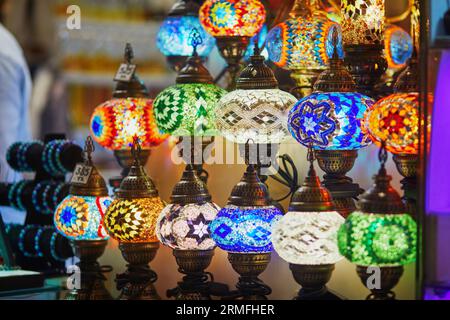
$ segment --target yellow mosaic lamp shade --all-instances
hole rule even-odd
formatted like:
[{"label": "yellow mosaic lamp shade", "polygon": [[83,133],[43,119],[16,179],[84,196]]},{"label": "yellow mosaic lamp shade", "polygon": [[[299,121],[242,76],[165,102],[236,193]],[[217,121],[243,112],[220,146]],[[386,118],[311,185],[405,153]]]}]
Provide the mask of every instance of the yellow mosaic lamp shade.
[{"label": "yellow mosaic lamp shade", "polygon": [[164,209],[165,205],[163,201],[159,198],[158,193],[152,181],[145,172],[139,161],[141,151],[137,136],[135,136],[131,151],[134,159],[134,162],[130,169],[129,173],[122,181],[119,188],[115,194],[115,198],[109,207],[105,215],[104,222],[107,231],[111,237],[122,243],[145,243],[158,242],[156,234],[156,225],[159,214]]},{"label": "yellow mosaic lamp shade", "polygon": [[345,45],[376,44],[383,44],[383,39],[385,16],[384,0],[341,0],[342,27],[343,35],[343,40]]},{"label": "yellow mosaic lamp shade", "polygon": [[156,225],[159,214],[163,210],[165,206],[162,200],[158,196],[150,198],[134,199],[117,199],[112,202],[107,212],[105,219],[105,226],[110,236],[120,242],[130,243],[143,242],[157,242],[159,241],[156,235]]}]

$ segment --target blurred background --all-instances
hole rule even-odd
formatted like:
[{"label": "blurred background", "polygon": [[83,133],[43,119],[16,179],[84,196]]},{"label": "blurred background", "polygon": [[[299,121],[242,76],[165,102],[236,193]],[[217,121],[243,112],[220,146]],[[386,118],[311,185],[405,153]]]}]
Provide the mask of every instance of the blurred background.
[{"label": "blurred background", "polygon": [[[139,75],[145,82],[153,97],[163,89],[174,83],[176,74],[167,66],[165,58],[156,48],[156,35],[163,19],[175,1],[171,0],[88,0],[73,1],[57,0],[15,0],[9,2],[9,12],[3,16],[5,26],[15,35],[23,49],[32,75],[33,85],[30,120],[33,137],[39,139],[47,133],[62,132],[80,144],[90,132],[88,127],[90,116],[97,105],[110,98],[114,84],[112,79],[122,59],[126,41],[132,44]],[[180,177],[183,165],[173,165],[170,155],[174,146],[173,142],[168,141],[153,151],[146,169],[158,187],[162,199],[168,200],[173,186]],[[214,164],[205,167],[210,175],[208,186],[215,202],[220,206],[225,205],[231,189],[240,178],[245,166]],[[274,251],[269,268],[260,277],[273,288],[272,299],[291,299],[298,289],[286,262],[280,259]],[[337,264],[329,287],[345,297],[352,299],[363,299],[369,294],[355,272],[355,266],[344,260]],[[156,286],[161,296],[165,297],[165,290],[175,287],[180,278],[171,250],[162,246],[151,266],[159,276]],[[372,146],[360,151],[358,160],[349,175],[366,190],[372,183],[371,179],[378,169],[377,148]],[[114,274],[125,271],[125,263],[115,241],[110,240],[107,251],[99,262],[112,266],[114,271],[108,274],[108,288],[115,297],[118,293],[115,289]],[[232,269],[224,252],[216,248],[215,256],[209,270],[215,275],[216,281],[224,282],[233,287],[237,280],[237,275]],[[395,291],[399,299],[413,299],[415,292],[415,265],[407,265],[405,273]],[[306,149],[292,140],[281,147],[280,153],[288,153],[294,160],[302,180],[306,172]],[[104,177],[108,178],[118,173],[119,168],[111,152],[97,147],[95,160]],[[80,30],[68,30],[66,26],[67,15],[66,10],[70,4],[78,4],[81,9],[82,25]],[[408,4],[408,0],[386,0],[386,16],[394,16],[404,11]],[[214,77],[220,72],[225,64],[215,48],[206,64]],[[280,198],[288,192],[287,188],[270,179],[269,186],[273,198]],[[390,158],[388,169],[393,178],[393,186],[400,191],[400,178]],[[270,14],[274,15],[282,0],[264,1]],[[288,77],[277,71],[282,88],[287,85]],[[15,216],[4,222],[22,222],[24,217]],[[398,24],[409,31],[409,18]],[[288,199],[281,203],[287,208]]]}]

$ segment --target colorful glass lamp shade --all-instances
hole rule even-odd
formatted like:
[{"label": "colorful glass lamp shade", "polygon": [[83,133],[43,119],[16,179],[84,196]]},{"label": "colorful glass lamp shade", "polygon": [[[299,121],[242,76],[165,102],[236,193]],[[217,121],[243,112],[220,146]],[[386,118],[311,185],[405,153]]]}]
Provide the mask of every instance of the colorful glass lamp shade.
[{"label": "colorful glass lamp shade", "polygon": [[272,71],[264,62],[264,57],[260,55],[259,51],[256,47],[254,52],[247,67],[243,69],[237,81],[237,86],[236,90],[224,95],[217,104],[217,126],[222,135],[231,142],[243,144],[250,140],[254,143],[259,144],[265,144],[280,143],[287,139],[289,135],[286,126],[286,122],[288,110],[297,100],[293,95],[278,89],[278,83]]},{"label": "colorful glass lamp shade", "polygon": [[217,135],[216,120],[217,101],[227,92],[215,85],[209,72],[203,65],[201,59],[194,49],[194,54],[188,58],[186,65],[182,68],[177,77],[176,84],[162,91],[156,98],[154,102],[154,114],[159,130],[173,136],[213,136]]},{"label": "colorful glass lamp shade", "polygon": [[407,207],[407,212],[414,214],[418,197],[416,180],[418,164],[419,136],[419,108],[418,67],[417,54],[415,50],[408,66],[398,77],[394,87],[394,93],[386,97],[381,99],[369,109],[367,111],[365,117],[365,125],[372,140],[378,145],[385,143],[386,150],[394,154],[393,159],[399,172],[404,178],[401,182],[404,193],[404,200]]},{"label": "colorful glass lamp shade", "polygon": [[311,166],[303,184],[293,195],[289,208],[289,212],[280,219],[274,226],[272,232],[272,239],[275,250],[281,258],[288,262],[295,279],[302,287],[296,299],[313,298],[329,299],[338,297],[326,290],[326,284],[331,277],[335,264],[342,259],[337,246],[337,232],[345,220],[334,208],[330,192],[321,185],[314,169],[314,155],[313,150],[309,148],[308,157]]},{"label": "colorful glass lamp shade", "polygon": [[258,0],[206,0],[201,7],[199,14],[200,21],[206,31],[216,38],[218,48],[221,55],[226,61],[228,66],[227,70],[230,75],[230,81],[227,89],[232,91],[235,87],[235,79],[240,69],[240,62],[246,52],[250,38],[256,35],[260,30],[265,22],[266,12],[262,3]]},{"label": "colorful glass lamp shade", "polygon": [[[76,256],[81,260],[77,265],[81,268],[81,278],[80,287],[70,291],[66,297],[67,300],[107,300],[112,298],[106,289],[103,282],[104,280],[98,277],[99,272],[101,274],[100,267],[96,260],[104,253],[109,236],[104,229],[104,215],[111,202],[111,198],[109,198],[106,183],[92,162],[91,154],[94,150],[92,138],[88,137],[85,146],[85,158],[84,163],[77,164],[73,178],[72,178],[68,196],[58,205],[54,215],[54,224],[58,232],[70,240]],[[77,172],[84,172],[89,173],[81,179]]]},{"label": "colorful glass lamp shade", "polygon": [[[124,64],[122,64],[118,71],[119,78],[116,74],[115,82],[117,82],[112,99],[101,104],[95,109],[90,121],[90,127],[91,133],[95,141],[105,148],[113,151],[118,162],[123,169],[120,177],[115,177],[110,180],[110,184],[115,188],[118,188],[122,179],[126,176],[133,161],[130,151],[134,137],[137,136],[141,140],[142,147],[145,151],[141,153],[141,162],[145,164],[150,154],[150,148],[160,145],[169,136],[160,132],[157,127],[153,112],[153,102],[149,97],[149,93],[143,82],[139,78],[136,73],[136,65],[132,64],[132,60],[134,55],[131,45],[127,44],[125,50]],[[122,75],[124,69],[134,71],[130,74]]]},{"label": "colorful glass lamp shade", "polygon": [[295,81],[301,97],[303,97],[310,93],[314,82],[321,70],[326,68],[329,59],[333,53],[333,41],[332,37],[335,29],[338,33],[338,40],[337,45],[339,57],[343,58],[342,39],[341,28],[338,24],[328,19],[325,12],[321,11],[307,0],[297,0],[290,14],[290,18],[271,29],[267,37],[266,44],[270,60],[279,67],[292,71],[291,76]]},{"label": "colorful glass lamp shade", "polygon": [[406,213],[406,209],[399,195],[390,184],[392,177],[386,174],[385,163],[387,159],[387,154],[384,148],[380,151],[381,170],[374,177],[375,185],[362,195],[358,203],[359,210],[350,215],[340,229],[338,235],[338,243],[341,254],[358,266],[357,271],[364,285],[368,284],[367,280],[372,273],[367,271],[367,267],[378,266],[381,270],[381,288],[371,288],[372,293],[367,299],[392,299],[396,296],[391,290],[398,282],[403,272],[403,265],[414,262],[416,258],[417,242],[417,225],[411,216]]},{"label": "colorful glass lamp shade", "polygon": [[212,202],[205,183],[201,180],[192,164],[187,164],[180,181],[174,187],[171,197],[171,203],[164,208],[158,219],[156,231],[158,238],[162,243],[172,249],[181,273],[185,274],[182,281],[175,289],[171,290],[169,296],[173,296],[178,300],[194,299],[211,300],[209,289],[205,290],[208,286],[208,277],[204,270],[210,265],[216,245],[210,234],[209,226],[216,216],[220,208]]},{"label": "colorful glass lamp shade", "polygon": [[[326,173],[324,183],[333,196],[335,207],[344,217],[355,209],[353,198],[357,197],[361,191],[357,183],[352,183],[350,178],[345,176],[346,172],[350,171],[357,157],[357,151],[371,143],[370,137],[362,125],[366,110],[375,103],[372,99],[355,91],[356,87],[352,77],[344,66],[336,48],[330,61],[329,68],[319,75],[312,94],[302,99],[291,109],[288,119],[288,128],[294,138],[303,145],[307,147],[311,146],[315,149],[320,168]],[[339,40],[335,31],[334,42]]]},{"label": "colorful glass lamp shade", "polygon": [[155,147],[161,144],[167,137],[158,130],[153,114],[153,100],[145,98],[136,98],[131,97],[127,98],[116,98],[103,103],[97,107],[91,117],[90,125],[91,131],[95,141],[105,148],[111,150],[119,150],[130,149],[136,135],[140,138],[143,148],[148,148]]},{"label": "colorful glass lamp shade", "polygon": [[198,30],[203,42],[196,48],[200,57],[204,58],[208,57],[215,44],[215,39],[205,31],[200,23],[198,15],[200,6],[195,1],[189,0],[179,0],[174,5],[166,18],[163,22],[157,34],[156,44],[161,53],[166,56],[169,63],[175,71],[179,71],[183,66],[186,60],[192,53],[192,47],[190,43],[190,34],[193,29]]},{"label": "colorful glass lamp shade", "polygon": [[397,70],[402,68],[406,66],[407,61],[411,58],[413,51],[413,42],[411,36],[404,30],[400,27],[395,25],[389,25],[385,28],[384,37],[385,53],[388,64],[388,68],[396,69]]},{"label": "colorful glass lamp shade", "polygon": [[[130,169],[128,175],[124,178],[115,194],[115,198],[109,207],[105,215],[105,227],[110,236],[119,242],[119,247],[125,260],[129,263],[127,273],[117,276],[117,281],[125,284],[121,288],[121,299],[155,300],[159,298],[153,285],[156,280],[155,273],[147,266],[154,258],[159,247],[159,242],[156,235],[156,225],[158,216],[165,206],[158,193],[152,181],[145,172],[139,160],[141,150],[139,144],[137,136],[132,147],[133,164]],[[136,280],[136,274],[140,275]]]},{"label": "colorful glass lamp shade", "polygon": [[258,275],[264,271],[270,261],[271,253],[273,247],[271,238],[273,225],[282,217],[282,211],[271,204],[267,188],[260,180],[254,167],[250,164],[241,180],[233,189],[227,205],[221,210],[209,226],[210,232],[218,247],[228,252],[228,258],[233,268],[240,276],[237,287],[241,292],[244,299],[264,299],[272,290],[265,285],[258,279]]},{"label": "colorful glass lamp shade", "polygon": [[266,13],[263,4],[258,0],[206,0],[200,9],[199,16],[201,22],[204,27],[212,36],[217,37],[236,36],[253,37],[261,28],[265,21]]}]

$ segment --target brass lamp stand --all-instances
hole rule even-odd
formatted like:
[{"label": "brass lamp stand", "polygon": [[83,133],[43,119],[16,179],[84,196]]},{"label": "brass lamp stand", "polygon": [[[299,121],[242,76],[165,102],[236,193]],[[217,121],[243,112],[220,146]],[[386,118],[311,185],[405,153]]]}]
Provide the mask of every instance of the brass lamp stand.
[{"label": "brass lamp stand", "polygon": [[[157,236],[147,234],[155,231],[148,228],[148,224],[152,224],[153,214],[156,221],[156,213],[149,210],[158,210],[154,208],[146,208],[148,216],[140,215],[137,217],[133,215],[126,217],[121,215],[120,220],[131,220],[126,222],[126,229],[130,229],[139,234],[139,238],[129,242],[125,241],[119,241],[119,247],[124,258],[128,263],[126,273],[116,275],[116,280],[117,288],[122,291],[118,299],[125,300],[160,300],[153,283],[157,281],[157,274],[149,267],[149,263],[155,258],[159,246],[159,242],[149,240]],[[151,199],[158,198],[158,192],[153,182],[146,174],[143,167],[140,162],[140,147],[136,136],[131,151],[134,161],[127,176],[121,181],[120,188],[115,192],[116,200],[122,201],[122,205],[113,210],[125,211],[129,211],[133,214],[134,210],[146,210],[136,208],[133,203],[134,200]],[[124,224],[122,221],[115,223]],[[125,228],[122,224],[121,228]]]},{"label": "brass lamp stand", "polygon": [[97,260],[104,252],[107,244],[107,240],[103,240],[93,241],[88,240],[84,241],[73,241],[71,244],[76,257],[80,259],[80,263],[76,263],[80,270],[80,289],[75,288],[68,293],[65,298],[67,300],[112,300],[112,297],[105,287],[104,283],[106,279],[102,273],[102,269]]},{"label": "brass lamp stand", "polygon": [[[70,291],[65,299],[68,300],[112,300],[112,297],[105,287],[104,282],[106,279],[102,273],[103,271],[111,271],[101,267],[97,261],[104,253],[108,240],[76,240],[70,242],[76,257],[80,260],[77,264],[80,270],[80,287]],[[86,139],[85,152],[85,159],[83,165],[85,169],[90,168],[91,170],[86,183],[81,183],[74,179],[71,183],[69,191],[69,195],[79,196],[108,197],[108,190],[105,181],[93,164],[91,155],[94,150],[93,142],[90,136]]]},{"label": "brass lamp stand", "polygon": [[227,69],[229,73],[230,81],[227,90],[232,92],[236,87],[236,79],[241,67],[241,61],[247,49],[250,39],[249,37],[241,36],[217,36],[216,39],[217,46],[220,53],[227,63],[228,66]]},{"label": "brass lamp stand", "polygon": [[[415,216],[417,209],[417,200],[418,196],[417,189],[417,172],[419,165],[419,158],[417,154],[394,154],[393,159],[396,165],[398,172],[402,175],[403,179],[401,180],[402,188],[404,192],[403,201],[409,214]],[[394,86],[394,93],[419,93],[419,83],[418,60],[416,48],[415,48],[413,54],[408,66],[399,76],[397,81]]]},{"label": "brass lamp stand", "polygon": [[160,296],[158,295],[154,286],[154,283],[157,279],[157,274],[149,267],[149,263],[154,259],[159,248],[159,242],[149,242],[147,243],[120,243],[119,246],[123,257],[128,263],[126,272],[116,276],[117,287],[121,290],[119,300],[161,300]]},{"label": "brass lamp stand", "polygon": [[[134,71],[129,81],[119,80],[115,80],[117,83],[112,96],[117,99],[121,98],[125,99],[130,97],[137,98],[142,98],[149,99],[149,93],[144,83]],[[120,176],[111,178],[109,182],[114,189],[118,189],[123,178],[126,177],[133,162],[133,156],[130,149],[125,149],[121,150],[115,150],[114,155],[118,163],[121,167],[122,171]],[[131,45],[127,43],[125,50],[124,58],[125,62],[129,67],[133,66],[132,61],[134,54]],[[145,165],[150,157],[150,149],[143,149],[139,155],[141,164]]]},{"label": "brass lamp stand", "polygon": [[379,98],[378,94],[375,89],[375,88],[380,82],[382,76],[387,69],[387,62],[383,54],[384,47],[380,44],[360,44],[356,45],[343,45],[346,53],[344,60],[345,64],[356,83],[357,87],[357,91],[373,98]]},{"label": "brass lamp stand", "polygon": [[[258,277],[267,267],[271,259],[271,252],[259,253],[240,253],[228,252],[228,259],[231,264],[233,269],[240,275],[238,282],[236,286],[242,299],[247,300],[267,300],[267,296],[272,292],[271,288],[262,282]],[[260,181],[257,172],[253,164],[249,164],[248,153],[246,158],[247,168],[241,181],[233,188],[228,204],[241,207],[270,206],[271,202],[268,190],[265,184]]]},{"label": "brass lamp stand", "polygon": [[[341,298],[329,291],[326,285],[329,281],[335,268],[335,264],[317,264],[313,265],[297,264],[290,263],[289,266],[294,278],[297,283],[301,285],[301,288],[294,300],[340,300]],[[308,159],[310,163],[309,171],[301,187],[293,194],[291,202],[289,206],[289,212],[298,212],[299,215],[302,212],[329,212],[335,210],[333,200],[331,194],[326,188],[322,186],[316,173],[314,167],[314,154],[311,148],[308,151]]]},{"label": "brass lamp stand", "polygon": [[[380,288],[370,288],[371,294],[367,298],[367,300],[395,300],[395,294],[391,291],[398,283],[403,274],[404,270],[403,266],[397,266],[393,267],[380,267]],[[367,286],[369,278],[373,273],[368,271],[368,267],[357,266],[357,273],[360,278],[363,285]]]},{"label": "brass lamp stand", "polygon": [[331,192],[335,208],[343,217],[347,217],[352,212],[356,210],[355,200],[363,191],[356,182],[354,184],[352,179],[345,174],[353,168],[357,155],[357,150],[317,150],[315,151],[319,166],[325,173],[323,183],[324,186]]}]

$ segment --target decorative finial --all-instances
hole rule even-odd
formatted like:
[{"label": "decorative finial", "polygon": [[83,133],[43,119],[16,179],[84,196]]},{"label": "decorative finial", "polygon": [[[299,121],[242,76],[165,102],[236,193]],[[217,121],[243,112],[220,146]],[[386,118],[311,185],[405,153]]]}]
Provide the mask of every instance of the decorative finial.
[{"label": "decorative finial", "polygon": [[314,167],[314,162],[316,159],[316,157],[313,148],[313,144],[314,143],[310,142],[308,147],[307,156],[307,160],[310,162],[310,166],[308,174],[310,177],[316,176],[316,173]]},{"label": "decorative finial", "polygon": [[258,44],[258,37],[255,37],[254,42],[253,55],[255,56],[259,56],[261,52]]},{"label": "decorative finial", "polygon": [[383,139],[378,155],[378,156],[381,166],[379,171],[379,175],[385,175],[386,173],[385,165],[387,161],[388,157],[388,155],[386,149],[386,143]]},{"label": "decorative finial", "polygon": [[198,55],[197,50],[197,46],[201,45],[203,42],[203,40],[200,33],[197,28],[193,28],[190,33],[189,36],[189,43],[193,48],[193,56],[197,56]]},{"label": "decorative finial", "polygon": [[141,147],[139,141],[139,139],[137,135],[136,134],[133,138],[133,142],[131,150],[131,153],[134,159],[134,164],[135,166],[139,166],[140,164],[140,160],[139,162],[141,151]]},{"label": "decorative finial", "polygon": [[332,38],[333,52],[332,59],[339,59],[338,46],[339,38],[338,27],[334,27],[333,30]]},{"label": "decorative finial", "polygon": [[124,56],[125,60],[127,64],[131,64],[132,62],[133,57],[134,59],[134,54],[133,49],[130,43],[126,43],[125,51]]},{"label": "decorative finial", "polygon": [[90,136],[89,135],[86,139],[84,149],[84,155],[86,163],[86,164],[91,165],[92,163],[92,154],[95,150],[95,148],[92,137]]}]

